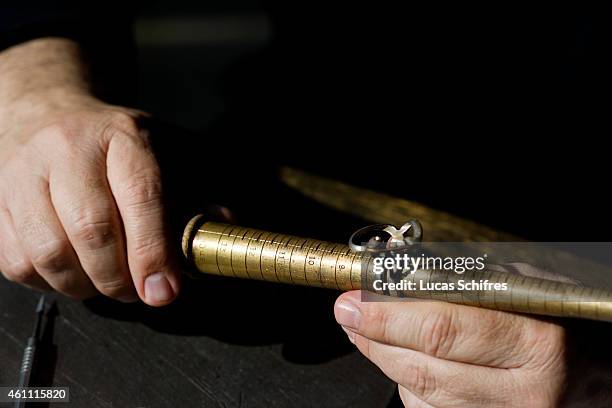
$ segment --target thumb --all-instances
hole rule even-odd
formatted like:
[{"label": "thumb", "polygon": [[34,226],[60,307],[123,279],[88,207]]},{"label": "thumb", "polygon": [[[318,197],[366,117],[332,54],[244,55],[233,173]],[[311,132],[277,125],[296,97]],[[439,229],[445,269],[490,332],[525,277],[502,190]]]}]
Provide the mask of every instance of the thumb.
[{"label": "thumb", "polygon": [[136,132],[136,136],[119,131],[110,139],[107,157],[108,179],[120,213],[125,231],[129,269],[136,289],[140,298],[146,303],[152,306],[163,306],[173,301],[178,293],[180,285],[180,272],[175,252],[171,248],[168,243],[169,234],[165,222],[160,171],[157,163],[145,139]]}]

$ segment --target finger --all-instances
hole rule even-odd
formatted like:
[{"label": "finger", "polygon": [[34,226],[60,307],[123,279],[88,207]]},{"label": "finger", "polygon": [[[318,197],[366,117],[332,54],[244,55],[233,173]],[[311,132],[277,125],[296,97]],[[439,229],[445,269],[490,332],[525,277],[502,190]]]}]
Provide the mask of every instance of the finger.
[{"label": "finger", "polygon": [[42,290],[48,290],[52,289],[46,281],[37,273],[19,242],[11,217],[6,209],[0,207],[0,272],[9,280],[22,284],[31,288]]},{"label": "finger", "polygon": [[48,184],[47,180],[40,177],[33,177],[26,181],[28,188],[22,189],[19,194],[14,198],[14,202],[8,203],[17,236],[28,258],[39,275],[53,288],[59,292],[75,298],[81,299],[93,296],[96,292],[90,280],[84,273],[51,203]]},{"label": "finger", "polygon": [[494,367],[513,368],[527,364],[538,353],[538,348],[533,347],[537,339],[546,339],[546,331],[550,331],[550,338],[557,338],[553,333],[561,328],[529,317],[497,311],[441,302],[413,302],[409,301],[387,302],[361,302],[359,290],[342,294],[336,302],[335,310],[336,318],[341,325],[348,327],[360,334],[373,340],[392,345],[417,350],[438,358]]},{"label": "finger", "polygon": [[355,337],[355,344],[362,353],[375,364],[391,379],[404,387],[418,399],[431,405],[448,407],[483,406],[497,406],[510,399],[508,384],[514,384],[514,379],[508,370],[478,366],[438,359],[417,351],[379,343],[358,334]]},{"label": "finger", "polygon": [[177,295],[180,283],[178,269],[167,242],[167,234],[164,222],[160,171],[154,157],[143,139],[119,132],[110,139],[107,159],[108,177],[112,192],[116,200],[123,223],[126,236],[129,267],[136,290],[143,301],[152,306],[162,306],[172,301]]},{"label": "finger", "polygon": [[121,222],[115,202],[110,190],[106,175],[105,153],[100,145],[84,146],[73,160],[67,160],[53,167],[50,177],[51,196],[61,222],[84,270],[98,291],[107,296],[125,302],[132,302],[138,299],[129,271]]},{"label": "finger", "polygon": [[398,391],[401,399],[405,407],[410,408],[433,408],[433,406],[423,401],[417,397],[406,388],[398,384]]}]

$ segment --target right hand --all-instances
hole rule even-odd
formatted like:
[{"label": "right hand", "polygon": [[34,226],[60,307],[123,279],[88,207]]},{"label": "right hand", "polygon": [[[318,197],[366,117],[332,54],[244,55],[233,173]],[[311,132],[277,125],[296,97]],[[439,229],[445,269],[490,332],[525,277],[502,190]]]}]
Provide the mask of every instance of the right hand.
[{"label": "right hand", "polygon": [[40,289],[52,289],[80,300],[99,293],[124,302],[142,300],[152,306],[166,305],[176,297],[180,286],[179,274],[167,242],[163,218],[160,171],[148,143],[147,136],[137,125],[138,112],[105,104],[91,97],[77,103],[38,117],[33,116],[27,125],[10,127],[0,132],[0,270],[7,279]]}]

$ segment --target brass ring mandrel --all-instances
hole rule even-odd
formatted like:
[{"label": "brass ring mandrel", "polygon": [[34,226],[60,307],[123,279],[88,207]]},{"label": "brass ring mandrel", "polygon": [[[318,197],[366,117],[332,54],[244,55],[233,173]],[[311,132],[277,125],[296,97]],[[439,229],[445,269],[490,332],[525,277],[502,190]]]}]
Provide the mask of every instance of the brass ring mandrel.
[{"label": "brass ring mandrel", "polygon": [[419,270],[402,278],[406,282],[444,282],[457,284],[459,280],[475,280],[506,284],[508,289],[504,291],[488,290],[454,291],[418,291],[403,290],[381,291],[376,289],[374,283],[379,277],[373,273],[373,257],[368,251],[356,252],[346,245],[215,222],[206,222],[201,215],[191,220],[185,229],[182,245],[185,256],[202,273],[233,277],[343,290],[362,289],[381,294],[400,297],[411,297],[456,303],[491,309],[544,315],[612,321],[612,293],[605,290],[578,286],[571,284],[489,270],[467,272],[461,276],[451,271]]}]

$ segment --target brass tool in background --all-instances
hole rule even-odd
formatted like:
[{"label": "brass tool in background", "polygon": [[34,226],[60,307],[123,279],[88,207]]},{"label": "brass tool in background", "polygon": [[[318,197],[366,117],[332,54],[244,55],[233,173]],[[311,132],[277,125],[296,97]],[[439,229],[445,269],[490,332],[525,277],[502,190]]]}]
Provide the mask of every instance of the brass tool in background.
[{"label": "brass tool in background", "polygon": [[[556,280],[563,276],[565,280],[579,282],[587,286],[610,288],[610,269],[590,260],[578,257],[569,252],[551,249],[542,251],[531,245],[496,245],[501,242],[525,242],[521,238],[446,212],[430,208],[417,202],[355,186],[289,167],[281,167],[279,176],[283,183],[308,198],[339,211],[359,217],[366,221],[385,224],[400,225],[407,219],[417,218],[427,234],[427,243],[438,243],[479,242],[479,248],[491,255],[505,259],[518,259],[522,262],[536,265],[543,264],[555,275]],[[452,244],[445,249],[446,255],[461,256],[454,252],[456,246]],[[440,249],[443,245],[435,244],[435,248]],[[537,276],[543,278],[547,276]]]},{"label": "brass tool in background", "polygon": [[[374,278],[371,256],[364,252],[352,252],[347,245],[333,243],[215,222],[204,222],[203,217],[199,216],[191,220],[185,230],[183,238],[183,252],[200,272],[224,276],[344,290],[363,289],[376,292],[372,285]],[[507,283],[509,289],[505,291],[488,290],[464,292],[432,291],[406,291],[389,293],[393,295],[424,298],[499,310],[546,315],[612,321],[612,293],[602,290],[578,286],[571,284],[493,271],[466,272],[463,276],[450,271],[421,270],[403,279],[427,282],[456,282],[461,279],[468,281],[473,279]]]},{"label": "brass tool in background", "polygon": [[441,211],[430,208],[422,204],[401,198],[351,185],[288,167],[281,167],[280,172],[280,180],[291,188],[316,201],[340,211],[357,216],[367,221],[400,225],[408,219],[414,218],[419,220],[427,234],[428,241],[433,242],[443,241],[448,242],[517,242],[521,239],[505,232],[501,232],[481,224]]}]

